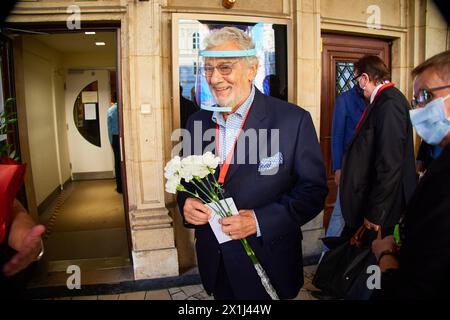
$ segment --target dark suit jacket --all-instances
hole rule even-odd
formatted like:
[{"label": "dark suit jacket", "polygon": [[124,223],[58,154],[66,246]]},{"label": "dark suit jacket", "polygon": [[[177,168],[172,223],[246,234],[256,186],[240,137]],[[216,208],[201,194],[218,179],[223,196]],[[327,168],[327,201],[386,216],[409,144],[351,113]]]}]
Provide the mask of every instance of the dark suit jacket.
[{"label": "dark suit jacket", "polygon": [[[248,144],[245,149],[246,159],[245,164],[231,164],[224,185],[227,195],[233,198],[238,209],[254,209],[261,231],[261,237],[249,236],[248,240],[269,277],[280,298],[294,298],[303,284],[301,233],[300,227],[315,217],[323,209],[325,198],[328,192],[324,165],[316,133],[309,113],[298,107],[275,98],[266,96],[257,90],[244,129],[252,128],[257,130],[266,129],[269,143]],[[257,274],[244,250],[240,241],[231,241],[219,245],[209,225],[196,227],[195,235],[198,265],[203,285],[208,292],[213,292],[219,264],[222,258],[233,291],[238,299],[264,299],[268,298]],[[277,175],[261,175],[258,171],[258,165],[263,158],[273,155],[278,150],[271,150],[270,138],[273,133],[270,129],[279,129],[279,151],[283,156],[283,161],[279,166]],[[193,136],[193,141],[201,138],[199,134],[210,128],[216,128],[211,119],[212,112],[201,110],[192,116],[188,121],[187,127]],[[179,209],[182,213],[186,194],[178,194]],[[194,132],[194,122],[202,126],[201,132]],[[257,155],[257,163],[252,163],[248,155]],[[205,141],[203,147],[209,145],[211,141]],[[244,132],[238,139],[244,139]],[[193,152],[184,150],[188,154]]]},{"label": "dark suit jacket", "polygon": [[399,254],[400,269],[382,275],[381,291],[376,294],[375,298],[385,298],[416,299],[420,298],[435,299],[448,299],[450,284],[450,145],[447,145],[440,156],[431,163],[427,171],[421,180],[408,206],[401,231],[402,244]]},{"label": "dark suit jacket", "polygon": [[401,92],[396,87],[387,87],[378,94],[372,104],[369,105],[366,113],[344,155],[343,166],[340,187],[340,196],[342,213],[347,227],[352,229],[359,227],[362,223],[365,216],[372,223],[380,224],[387,229],[392,228],[398,221],[416,186],[415,166],[413,145],[412,128],[409,116],[409,103]]}]

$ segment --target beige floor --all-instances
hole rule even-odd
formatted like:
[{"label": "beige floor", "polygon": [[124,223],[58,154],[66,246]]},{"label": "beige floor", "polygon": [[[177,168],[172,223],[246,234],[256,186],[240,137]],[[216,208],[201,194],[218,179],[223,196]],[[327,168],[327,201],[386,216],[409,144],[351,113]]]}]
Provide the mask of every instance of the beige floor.
[{"label": "beige floor", "polygon": [[[44,259],[40,261],[35,276],[31,282],[30,287],[64,284],[67,277],[65,271],[69,265],[80,265],[84,271],[95,273],[89,278],[89,283],[104,283],[128,280],[132,278],[131,265],[129,259],[127,236],[125,226],[125,217],[122,196],[115,191],[115,180],[95,180],[72,182],[60,196],[41,217],[41,222],[47,226],[48,232],[44,240],[45,252]],[[103,272],[107,270],[112,272]]]},{"label": "beige floor", "polygon": [[57,216],[53,232],[64,232],[83,231],[104,229],[125,228],[125,220],[123,204],[122,200],[123,196],[115,191],[115,180],[96,180],[92,181],[82,181],[72,182],[71,187],[70,194],[64,202],[60,210],[64,213]]}]

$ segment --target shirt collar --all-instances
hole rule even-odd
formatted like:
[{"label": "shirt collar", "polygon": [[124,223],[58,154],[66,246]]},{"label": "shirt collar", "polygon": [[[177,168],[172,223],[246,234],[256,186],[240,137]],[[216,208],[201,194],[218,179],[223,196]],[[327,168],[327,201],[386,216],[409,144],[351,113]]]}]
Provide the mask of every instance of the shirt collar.
[{"label": "shirt collar", "polygon": [[[242,105],[232,114],[235,114],[242,118],[244,117],[249,108],[253,102],[255,94],[255,87],[253,84],[249,95]],[[214,112],[213,113],[212,118],[211,118],[213,122],[223,126],[225,125],[225,121],[223,117],[222,112],[218,112],[216,111]]]},{"label": "shirt collar", "polygon": [[381,83],[375,87],[375,88],[370,97],[370,103],[374,103],[373,102],[380,88],[385,84],[390,82],[391,81],[386,81],[382,83]]}]

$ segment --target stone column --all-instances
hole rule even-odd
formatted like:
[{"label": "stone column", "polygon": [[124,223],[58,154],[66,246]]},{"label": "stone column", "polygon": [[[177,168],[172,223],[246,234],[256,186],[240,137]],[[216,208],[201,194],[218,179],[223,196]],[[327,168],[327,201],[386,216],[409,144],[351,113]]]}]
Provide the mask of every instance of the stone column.
[{"label": "stone column", "polygon": [[[318,136],[320,136],[320,111],[321,61],[321,40],[320,17],[320,0],[296,0],[295,16],[296,50],[297,54],[296,59],[296,75],[297,79],[296,88],[297,95],[296,99],[296,103],[310,113]],[[306,259],[318,256],[321,252],[322,248],[322,243],[319,239],[323,236],[323,211],[314,219],[302,227],[303,237],[303,254]]]},{"label": "stone column", "polygon": [[123,71],[122,75],[124,104],[124,129],[127,181],[129,200],[129,214],[132,243],[132,251],[135,279],[145,279],[175,276],[179,274],[177,252],[174,241],[173,222],[165,206],[164,193],[164,148],[162,68],[161,37],[161,0],[151,0],[149,1],[129,1],[127,18],[122,25]]}]

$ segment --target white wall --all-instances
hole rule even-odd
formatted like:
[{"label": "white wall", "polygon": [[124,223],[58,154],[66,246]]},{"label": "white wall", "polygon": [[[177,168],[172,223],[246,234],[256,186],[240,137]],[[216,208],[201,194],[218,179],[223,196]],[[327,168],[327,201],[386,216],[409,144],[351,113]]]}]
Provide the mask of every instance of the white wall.
[{"label": "white wall", "polygon": [[[67,69],[78,68],[115,68],[115,52],[95,54],[81,53],[77,54],[71,53],[62,53],[48,46],[33,36],[23,36],[23,52],[25,95],[25,101],[27,112],[27,123],[32,171],[37,205],[41,204],[56,188],[68,180],[71,176],[68,136],[66,122],[66,94],[69,90],[64,90]],[[100,90],[101,102],[101,139],[105,155],[101,158],[93,158],[88,154],[81,160],[91,163],[100,165],[92,167],[87,171],[113,171],[113,157],[107,134],[106,111],[109,106],[109,79],[107,71],[103,70],[103,79]],[[87,172],[85,171],[76,171],[77,167],[71,172]],[[77,150],[76,154],[84,157]]]},{"label": "white wall", "polygon": [[[114,171],[113,153],[109,142],[107,128],[107,111],[110,105],[110,98],[109,75],[107,70],[85,70],[83,73],[77,74],[66,73],[66,119],[68,126],[69,151],[73,174],[74,173],[99,172]],[[96,80],[98,81],[98,99],[101,147],[95,146],[84,138],[79,132],[75,125],[73,117],[73,109],[74,103],[78,95],[87,85]]]},{"label": "white wall", "polygon": [[60,119],[65,117],[64,111],[63,88],[64,90],[61,74],[61,57],[59,53],[30,36],[25,36],[23,40],[23,52],[25,95],[25,101],[27,113],[27,123],[33,179],[37,204],[41,204],[56,188],[70,177],[68,159],[67,142],[65,137],[64,122],[60,123]]},{"label": "white wall", "polygon": [[57,129],[56,133],[58,142],[58,151],[60,162],[60,171],[61,185],[71,178],[71,174],[69,152],[68,147],[67,128],[66,124],[65,103],[65,97],[64,84],[65,78],[64,73],[64,69],[58,68],[54,74],[53,81],[53,86],[55,103],[53,104],[56,106],[55,111],[57,110],[56,115],[56,125]]}]

